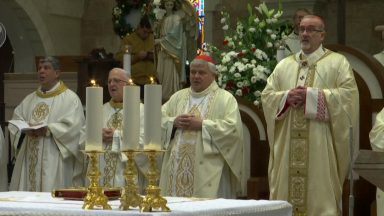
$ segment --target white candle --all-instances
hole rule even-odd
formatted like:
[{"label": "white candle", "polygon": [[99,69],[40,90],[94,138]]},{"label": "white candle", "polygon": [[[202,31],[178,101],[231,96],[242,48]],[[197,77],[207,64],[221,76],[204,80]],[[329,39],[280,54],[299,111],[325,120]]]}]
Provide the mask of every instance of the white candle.
[{"label": "white candle", "polygon": [[276,59],[278,63],[279,62],[283,59],[285,58],[285,49],[277,49]]},{"label": "white candle", "polygon": [[125,45],[123,48],[123,68],[128,74],[128,78],[131,79],[131,58],[132,46],[130,45]]},{"label": "white candle", "polygon": [[155,84],[148,84],[144,86],[144,144],[144,148],[147,149],[157,150],[161,150],[161,118],[162,112],[161,114],[162,98],[162,86]]},{"label": "white candle", "polygon": [[124,86],[123,101],[123,140],[122,149],[124,150],[131,149],[135,149],[133,150],[139,149],[139,144],[140,122],[140,86]]},{"label": "white candle", "polygon": [[103,112],[102,114],[103,98],[103,87],[87,87],[86,90],[86,133],[85,150],[102,150],[102,120]]}]

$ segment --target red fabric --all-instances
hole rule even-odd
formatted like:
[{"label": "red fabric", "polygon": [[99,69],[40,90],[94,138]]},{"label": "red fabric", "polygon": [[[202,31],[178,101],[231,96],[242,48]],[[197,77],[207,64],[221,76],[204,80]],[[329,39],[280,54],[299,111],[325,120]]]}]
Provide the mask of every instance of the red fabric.
[{"label": "red fabric", "polygon": [[203,55],[198,55],[198,56],[194,58],[196,59],[202,59],[206,61],[210,62],[214,64],[214,62],[212,58],[210,56],[202,54]]},{"label": "red fabric", "polygon": [[287,101],[286,99],[283,109],[279,112],[279,113],[277,117],[280,117],[284,112],[285,114],[285,112],[290,106]]}]

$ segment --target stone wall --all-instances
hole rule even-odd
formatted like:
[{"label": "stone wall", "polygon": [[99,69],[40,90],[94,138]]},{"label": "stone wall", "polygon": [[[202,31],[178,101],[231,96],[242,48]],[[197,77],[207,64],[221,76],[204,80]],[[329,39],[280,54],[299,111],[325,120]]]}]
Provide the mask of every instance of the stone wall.
[{"label": "stone wall", "polygon": [[[374,0],[347,0],[345,9],[346,13],[346,37],[345,41],[346,45],[360,49],[367,52],[372,55],[377,53],[383,50],[380,40],[381,33],[374,30],[376,25],[384,25],[384,13],[382,13],[384,6],[384,1]],[[321,15],[322,15],[326,24],[326,29],[327,35],[324,43],[337,43],[337,2],[328,2]]]},{"label": "stone wall", "polygon": [[118,47],[120,43],[120,38],[114,33],[113,29],[113,25],[111,20],[112,16],[112,8],[116,6],[116,2],[109,0],[84,0],[84,14],[82,19],[81,28],[81,55],[88,54],[92,49],[104,47],[107,53],[112,53],[116,54]]}]

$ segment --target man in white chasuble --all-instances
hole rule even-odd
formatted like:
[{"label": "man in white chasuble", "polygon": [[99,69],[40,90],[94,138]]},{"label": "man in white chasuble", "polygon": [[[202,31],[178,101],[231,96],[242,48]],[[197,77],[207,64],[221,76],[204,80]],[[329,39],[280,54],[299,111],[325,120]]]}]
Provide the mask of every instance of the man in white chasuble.
[{"label": "man in white chasuble", "polygon": [[[338,216],[342,214],[340,209],[343,184],[349,174],[350,162],[348,154],[349,150],[349,129],[350,123],[347,115],[349,115],[353,129],[357,130],[359,100],[358,95],[358,90],[352,69],[345,57],[324,48],[322,44],[326,34],[323,20],[319,16],[309,15],[303,18],[299,28],[301,51],[279,62],[275,69],[268,79],[267,84],[261,96],[267,127],[270,148],[269,175],[270,199],[275,200],[285,200],[293,204],[293,215],[320,216]],[[354,149],[358,151],[357,145]]]},{"label": "man in white chasuble", "polygon": [[0,181],[0,192],[3,191],[8,191],[8,184],[7,165],[7,160],[6,145],[3,134],[2,128],[0,126],[0,174],[1,172]]},{"label": "man in white chasuble", "polygon": [[49,192],[56,189],[73,186],[82,186],[84,181],[81,174],[82,172],[83,156],[78,147],[80,130],[84,123],[84,117],[83,108],[80,100],[76,94],[65,86],[63,82],[59,80],[60,70],[60,64],[58,60],[53,57],[44,57],[39,61],[38,72],[37,74],[40,85],[36,91],[28,95],[15,110],[12,119],[17,120],[22,120],[31,125],[46,123],[48,125],[36,130],[25,130],[26,135],[20,146],[18,146],[19,141],[22,131],[10,124],[9,127],[11,141],[16,153],[16,161],[10,186],[10,190]]},{"label": "man in white chasuble", "polygon": [[[384,142],[383,144],[384,136],[384,109],[377,115],[375,124],[370,133],[370,140],[372,148],[375,151],[384,151]],[[377,206],[377,215],[380,216],[384,216],[384,193],[381,189],[377,188],[376,198]],[[382,51],[382,52],[375,55],[374,56],[384,67],[384,51]],[[383,32],[382,30],[381,39],[383,45],[384,47],[384,30]]]},{"label": "man in white chasuble", "polygon": [[[107,81],[109,93],[111,97],[111,100],[103,105],[103,110],[102,149],[109,151],[99,156],[99,160],[98,167],[102,174],[99,180],[99,185],[106,187],[125,187],[125,180],[123,173],[126,167],[126,163],[127,159],[126,155],[120,152],[122,148],[122,140],[121,140],[123,125],[123,90],[124,86],[128,85],[128,75],[125,70],[118,68],[114,68],[109,73],[108,79]],[[142,103],[140,103],[140,145],[142,145],[144,136],[143,132],[144,118],[144,107]],[[139,168],[138,173],[138,178],[139,192],[142,194],[145,178]],[[85,149],[85,127],[84,127],[81,134],[80,143],[82,149]],[[147,161],[145,154],[136,154],[135,159],[140,165],[142,160]],[[86,181],[86,186],[90,184],[88,178]],[[86,116],[86,118],[92,118],[92,116]]]},{"label": "man in white chasuble", "polygon": [[244,148],[242,122],[236,99],[228,92],[218,87],[215,80],[216,69],[212,59],[205,55],[199,55],[190,63],[190,77],[191,87],[177,92],[162,106],[162,147],[167,150],[164,154],[160,182],[162,195],[182,197],[223,198],[236,198],[245,189]]}]

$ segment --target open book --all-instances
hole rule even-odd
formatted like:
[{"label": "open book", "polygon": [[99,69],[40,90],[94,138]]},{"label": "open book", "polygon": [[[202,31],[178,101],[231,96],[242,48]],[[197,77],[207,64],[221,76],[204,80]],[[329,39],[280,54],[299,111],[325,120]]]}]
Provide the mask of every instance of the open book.
[{"label": "open book", "polygon": [[12,124],[18,128],[20,130],[35,130],[46,126],[48,125],[44,123],[38,124],[34,126],[29,126],[29,124],[21,120],[9,120],[8,122]]}]

